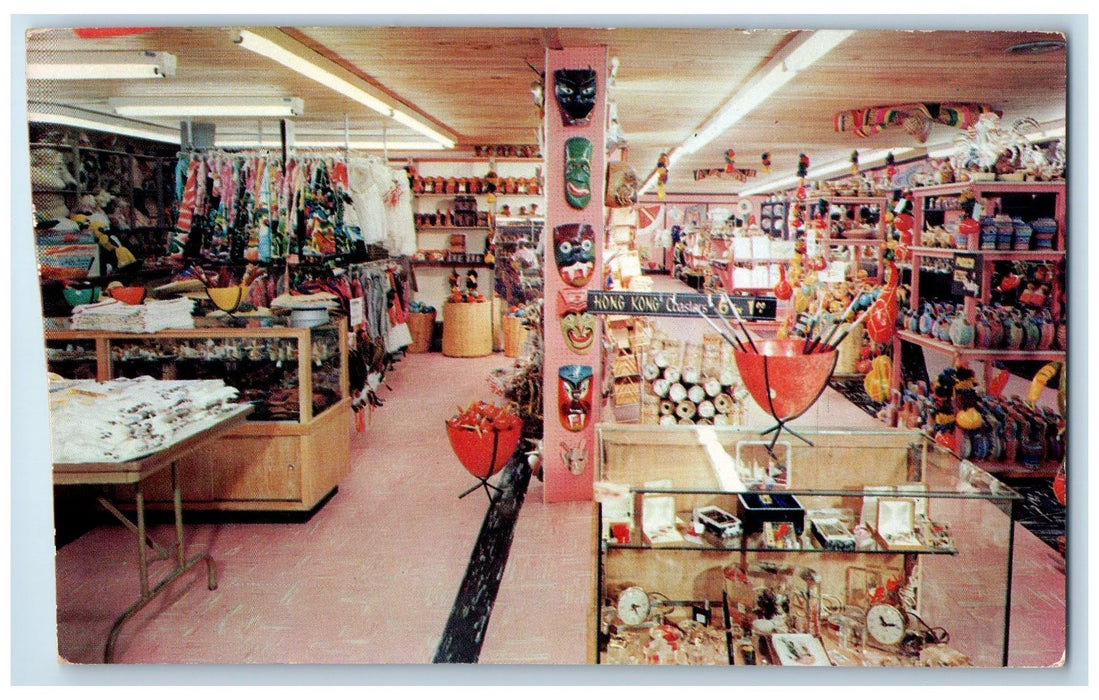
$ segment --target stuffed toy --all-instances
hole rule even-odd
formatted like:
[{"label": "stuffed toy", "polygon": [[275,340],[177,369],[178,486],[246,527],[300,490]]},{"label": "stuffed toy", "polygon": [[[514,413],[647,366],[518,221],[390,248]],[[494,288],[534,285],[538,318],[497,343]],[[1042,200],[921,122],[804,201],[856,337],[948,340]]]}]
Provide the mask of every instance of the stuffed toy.
[{"label": "stuffed toy", "polygon": [[63,154],[59,151],[49,148],[32,149],[31,156],[31,180],[32,188],[61,190],[62,189],[73,188],[77,185],[77,181],[65,163]]},{"label": "stuffed toy", "polygon": [[96,227],[103,229],[109,228],[111,223],[109,218],[106,213],[100,205],[97,196],[90,194],[82,195],[77,205],[73,210],[74,214],[80,214],[86,216],[86,222],[89,226]]},{"label": "stuffed toy", "polygon": [[33,194],[33,202],[34,210],[41,220],[58,220],[65,219],[69,216],[70,212],[65,202],[64,198],[61,194],[44,192],[37,192]]},{"label": "stuffed toy", "polygon": [[131,220],[134,219],[134,212],[129,201],[123,197],[113,198],[110,204],[105,207],[106,212],[110,223],[110,227],[117,230],[125,230],[129,229]]}]

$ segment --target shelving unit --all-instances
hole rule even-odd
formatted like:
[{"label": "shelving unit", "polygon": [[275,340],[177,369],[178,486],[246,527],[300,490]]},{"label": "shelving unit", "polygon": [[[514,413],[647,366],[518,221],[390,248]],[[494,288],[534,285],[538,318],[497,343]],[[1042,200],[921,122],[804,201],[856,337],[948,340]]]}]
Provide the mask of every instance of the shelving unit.
[{"label": "shelving unit", "polygon": [[[175,158],[156,152],[156,146],[147,146],[152,152],[124,151],[79,144],[71,134],[72,143],[32,141],[29,145],[36,172],[31,178],[32,198],[39,213],[49,213],[52,208],[51,197],[59,197],[70,212],[77,209],[83,195],[95,195],[103,191],[111,196],[107,208],[111,224],[108,228],[139,259],[162,254],[167,251],[167,239],[174,200],[171,190],[174,179]],[[44,161],[38,154],[60,153],[58,168],[47,175]],[[49,237],[50,229],[39,231],[39,251],[51,246],[42,239]],[[69,181],[65,187],[50,186],[55,178],[60,182]],[[88,271],[92,276],[103,273],[102,266]],[[89,234],[81,239],[87,245],[95,245]],[[33,131],[41,131],[41,127],[33,126]],[[115,206],[128,208],[115,211]]]},{"label": "shelving unit", "polygon": [[[976,321],[977,302],[990,303],[992,263],[1001,261],[1062,262],[1066,256],[1065,241],[1066,204],[1064,183],[977,182],[918,188],[914,190],[914,244],[911,248],[912,291],[910,297],[910,308],[917,311],[920,306],[920,267],[923,258],[952,259],[959,253],[979,254],[981,258],[980,296],[964,298],[963,312],[968,323],[972,325]],[[979,202],[988,204],[990,199],[1003,201],[1004,196],[1012,197],[1045,195],[1053,200],[1045,203],[1049,209],[1029,212],[1029,217],[1050,216],[1056,221],[1058,230],[1052,248],[1047,250],[1006,250],[984,249],[980,247],[980,233],[970,234],[966,248],[941,248],[920,245],[922,233],[929,224],[929,217],[942,215],[951,210],[924,206],[929,198],[955,197],[967,189],[973,189]],[[900,357],[900,344],[906,341],[933,351],[950,355],[952,360],[971,359],[983,362],[985,387],[993,375],[992,360],[1053,360],[1065,358],[1064,350],[1027,351],[962,347],[936,340],[910,331],[901,330],[896,333],[894,343],[894,357]],[[1056,319],[1060,312],[1060,286],[1056,275],[1049,295],[1052,314]],[[894,363],[894,387],[902,386],[901,363]]]},{"label": "shelving unit", "polygon": [[[265,320],[248,327],[233,327],[205,318],[196,320],[196,328],[137,334],[72,330],[68,321],[48,321],[45,330],[49,369],[69,378],[80,376],[105,381],[120,377],[152,376],[156,378],[187,379],[219,378],[238,389],[240,402],[250,402],[255,407],[247,423],[183,459],[179,465],[183,499],[189,510],[310,511],[323,501],[349,471],[350,459],[347,325],[345,319],[313,328],[290,328],[283,321]],[[167,477],[148,481],[145,495],[151,507],[171,507],[172,498]]]},{"label": "shelving unit", "polygon": [[[449,293],[445,271],[464,268],[494,269],[494,264],[485,262],[485,252],[497,241],[498,219],[515,220],[538,219],[524,211],[524,216],[518,216],[519,208],[544,211],[544,190],[539,171],[543,162],[541,158],[482,155],[414,159],[416,173],[413,182],[413,208],[417,226],[418,252],[412,264],[420,271],[418,299],[442,310]],[[438,215],[447,213],[456,197],[476,202],[477,226],[457,226],[439,223]],[[495,201],[490,203],[486,177],[491,170],[500,178],[493,194]],[[452,235],[465,234],[464,244],[457,247]],[[481,293],[491,297],[492,291],[483,287]],[[427,223],[434,214],[438,223]]]},{"label": "shelving unit", "polygon": [[[906,431],[861,432],[821,431],[812,434],[813,447],[799,443],[789,448],[785,487],[762,488],[749,479],[751,455],[767,455],[755,430],[728,428],[716,431],[687,426],[655,428],[620,425],[600,428],[598,477],[627,489],[626,497],[597,504],[596,597],[589,624],[589,654],[592,663],[657,663],[648,628],[680,636],[684,648],[691,649],[690,636],[710,627],[724,633],[701,642],[718,648],[719,663],[746,664],[740,643],[756,652],[754,663],[783,663],[772,657],[771,634],[785,631],[814,637],[826,650],[822,666],[910,665],[919,648],[878,648],[862,641],[861,627],[878,594],[865,584],[872,577],[895,582],[884,600],[900,611],[907,629],[916,629],[915,617],[949,633],[949,646],[977,667],[1007,665],[1015,509],[1021,497],[981,469],[968,466],[918,433]],[[827,546],[813,534],[812,520],[849,519],[852,531],[862,525],[871,537],[848,549]],[[723,538],[692,530],[697,509],[715,506],[739,519],[739,533]],[[620,619],[620,600],[629,587],[649,595],[653,607],[641,625]],[[879,504],[886,501],[912,514],[912,537],[903,542],[887,530]],[[767,613],[760,595],[765,590],[789,600],[784,615]],[[981,586],[957,587],[956,571],[980,565]],[[767,541],[768,524],[784,524],[797,535],[784,543]],[[852,614],[853,638],[844,639],[836,617]],[[758,508],[750,504],[763,492],[783,509]],[[630,657],[630,637],[636,629],[643,633],[636,658]],[[696,626],[699,615],[710,621]],[[669,529],[653,528],[666,521]]]},{"label": "shelving unit", "polygon": [[[1066,204],[1064,183],[969,182],[914,189],[914,244],[911,248],[911,283],[910,310],[916,314],[921,307],[920,270],[924,260],[953,260],[959,253],[980,255],[980,292],[978,296],[965,296],[960,311],[971,326],[977,322],[978,305],[991,302],[993,265],[997,262],[1063,263],[1066,255]],[[985,215],[998,207],[1012,212],[1027,221],[1040,217],[1051,217],[1058,225],[1051,249],[1010,250],[981,248],[980,233],[970,233],[964,248],[921,245],[924,232],[931,226],[941,226],[945,222],[956,222],[960,216],[956,198],[968,188],[973,191]],[[1063,360],[1066,354],[1064,348],[1026,350],[1022,349],[963,347],[906,329],[897,329],[893,342],[893,358],[901,358],[903,344],[908,343],[947,357],[951,365],[961,362],[980,362],[983,366],[983,386],[990,386],[995,370],[994,362],[1039,361]],[[1037,469],[1025,468],[1015,463],[979,461],[983,467],[997,474],[1032,477],[1053,475],[1057,465],[1048,463]],[[1052,317],[1057,320],[1061,313],[1059,276],[1054,272],[1048,299]],[[894,361],[892,385],[898,389],[903,388],[902,363]],[[929,206],[929,201],[945,201],[953,204]]]}]

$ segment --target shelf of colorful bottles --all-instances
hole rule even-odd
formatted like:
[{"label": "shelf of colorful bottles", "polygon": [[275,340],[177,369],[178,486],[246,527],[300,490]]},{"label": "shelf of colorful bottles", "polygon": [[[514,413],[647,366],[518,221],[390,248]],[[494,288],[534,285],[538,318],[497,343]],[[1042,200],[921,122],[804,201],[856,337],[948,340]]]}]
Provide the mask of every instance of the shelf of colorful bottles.
[{"label": "shelf of colorful bottles", "polygon": [[966,249],[930,247],[924,246],[909,247],[909,251],[913,254],[924,257],[945,258],[953,258],[955,254],[980,254],[987,261],[1015,260],[1055,262],[1064,258],[1066,254],[1064,250],[1010,250],[976,249],[972,250]]},{"label": "shelf of colorful bottles", "polygon": [[962,347],[909,331],[897,330],[896,335],[898,339],[949,355],[971,357],[977,359],[987,359],[1011,361],[1040,361],[1061,360],[1065,358],[1065,350],[1014,350],[998,348],[991,349]]}]

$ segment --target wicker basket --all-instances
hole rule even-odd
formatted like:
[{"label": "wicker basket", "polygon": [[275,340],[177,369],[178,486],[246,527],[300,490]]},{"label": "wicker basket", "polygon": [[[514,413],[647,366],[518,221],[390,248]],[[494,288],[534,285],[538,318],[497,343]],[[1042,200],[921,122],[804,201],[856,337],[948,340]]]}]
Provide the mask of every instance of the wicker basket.
[{"label": "wicker basket", "polygon": [[491,302],[475,303],[459,303],[447,302],[444,307],[442,353],[447,356],[456,357],[476,357],[489,355],[493,351],[492,335]]},{"label": "wicker basket", "polygon": [[513,316],[503,316],[503,352],[506,357],[515,358],[519,356],[523,344],[530,330],[525,327],[521,318]]},{"label": "wicker basket", "polygon": [[436,312],[434,310],[424,313],[408,313],[407,323],[412,339],[411,343],[405,350],[410,353],[422,353],[430,351],[433,339]]}]

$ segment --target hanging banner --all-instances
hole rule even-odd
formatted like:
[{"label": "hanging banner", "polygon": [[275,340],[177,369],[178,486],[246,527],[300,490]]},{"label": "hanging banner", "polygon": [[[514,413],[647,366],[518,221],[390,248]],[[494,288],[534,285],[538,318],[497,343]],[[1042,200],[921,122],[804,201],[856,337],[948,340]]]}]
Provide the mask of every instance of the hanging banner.
[{"label": "hanging banner", "polygon": [[[716,312],[725,317],[734,315],[723,295],[668,292],[640,292],[588,290],[587,295],[587,312],[593,314],[681,317],[697,317],[700,311],[710,316]],[[776,319],[777,299],[772,296],[735,295],[728,298],[744,320],[772,320]]]}]

